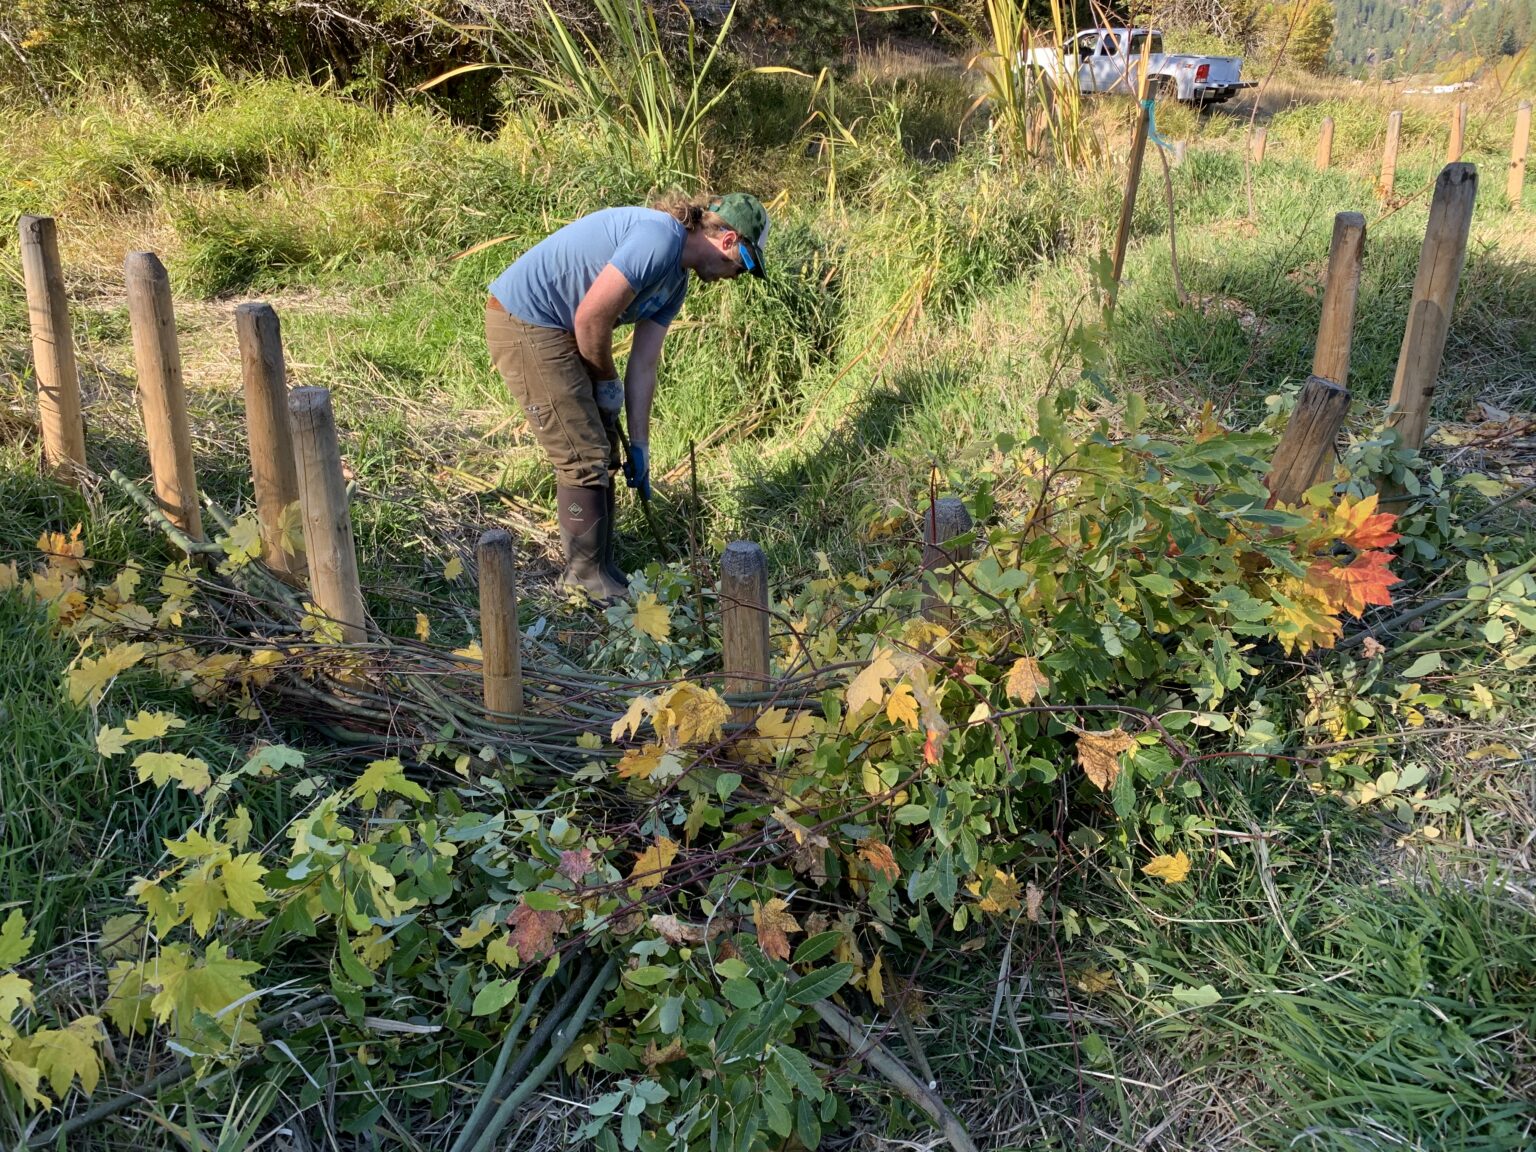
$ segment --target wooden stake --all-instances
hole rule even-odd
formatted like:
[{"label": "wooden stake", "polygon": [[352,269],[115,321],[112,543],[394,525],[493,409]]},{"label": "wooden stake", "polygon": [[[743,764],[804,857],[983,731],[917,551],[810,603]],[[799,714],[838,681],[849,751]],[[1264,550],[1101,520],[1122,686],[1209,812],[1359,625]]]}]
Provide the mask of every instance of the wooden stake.
[{"label": "wooden stake", "polygon": [[1312,368],[1312,375],[1342,385],[1347,385],[1355,310],[1363,259],[1366,224],[1362,214],[1354,212],[1341,212],[1335,218],[1323,302]]},{"label": "wooden stake", "polygon": [[[969,533],[974,524],[962,500],[955,497],[941,497],[932,503],[924,519],[924,545],[922,563],[923,570],[948,576],[957,564],[963,563],[972,557],[973,547],[967,544],[946,548],[945,543]],[[935,596],[925,596],[924,614],[932,619],[947,614],[948,610]]]},{"label": "wooden stake", "polygon": [[1334,133],[1334,121],[1332,117],[1325,117],[1321,123],[1316,156],[1316,166],[1318,170],[1326,170],[1330,168]]},{"label": "wooden stake", "polygon": [[1349,406],[1350,392],[1342,386],[1314,375],[1309,378],[1303,388],[1277,448],[1265,483],[1271,494],[1270,504],[1281,502],[1293,505],[1300,502],[1305,491],[1327,472],[1328,464]]},{"label": "wooden stake", "polygon": [[1477,190],[1476,166],[1459,163],[1445,166],[1437,179],[1387,415],[1388,428],[1395,429],[1402,443],[1415,450],[1422,446],[1463,266]]},{"label": "wooden stake", "polygon": [[317,387],[294,388],[288,396],[312,600],[323,615],[340,624],[343,642],[358,643],[365,639],[363,605],[346,487],[329,390]]},{"label": "wooden stake", "polygon": [[1379,190],[1382,200],[1391,200],[1394,191],[1395,173],[1401,131],[1402,115],[1401,111],[1392,111],[1389,115],[1386,139],[1384,145]]},{"label": "wooden stake", "polygon": [[1251,142],[1252,162],[1255,167],[1261,165],[1264,159],[1267,143],[1267,126],[1256,126],[1253,131]]},{"label": "wooden stake", "polygon": [[181,361],[168,275],[161,261],[151,252],[131,252],[124,260],[128,307],[138,379],[138,391],[145,428],[156,499],[169,520],[193,540],[203,539]]},{"label": "wooden stake", "polygon": [[1105,313],[1112,313],[1118,295],[1142,170],[1145,150],[1149,132],[1149,112],[1144,104],[1139,104],[1131,146],[1126,183],[1113,251],[1110,297]]},{"label": "wooden stake", "polygon": [[[770,669],[770,648],[766,554],[759,545],[748,541],[734,541],[727,544],[722,555],[720,593],[722,632],[722,652],[726,694],[762,692],[767,688]],[[740,721],[750,720],[758,710],[751,708],[738,708],[732,713]]]},{"label": "wooden stake", "polygon": [[1463,154],[1468,108],[1466,101],[1460,101],[1452,113],[1446,160],[1447,165],[1457,163]]},{"label": "wooden stake", "polygon": [[1172,149],[1172,162],[1175,167],[1181,166],[1185,163],[1187,156],[1187,142],[1182,140],[1173,142]]},{"label": "wooden stake", "polygon": [[305,568],[302,553],[292,554],[284,547],[286,511],[300,500],[289,415],[285,367],[278,316],[269,304],[249,301],[236,307],[235,320],[240,352],[254,490],[266,565],[281,576],[301,576]]},{"label": "wooden stake", "polygon": [[504,715],[521,715],[524,707],[516,585],[515,548],[510,532],[495,528],[483,534],[478,542],[477,553],[479,583],[484,702],[489,713]]},{"label": "wooden stake", "polygon": [[1531,124],[1531,101],[1522,101],[1517,109],[1506,190],[1507,199],[1512,207],[1521,207],[1523,194],[1523,187]]},{"label": "wooden stake", "polygon": [[85,446],[77,368],[72,339],[72,328],[53,218],[22,215],[19,221],[20,252],[32,342],[45,463],[58,480],[77,487],[85,465]]}]

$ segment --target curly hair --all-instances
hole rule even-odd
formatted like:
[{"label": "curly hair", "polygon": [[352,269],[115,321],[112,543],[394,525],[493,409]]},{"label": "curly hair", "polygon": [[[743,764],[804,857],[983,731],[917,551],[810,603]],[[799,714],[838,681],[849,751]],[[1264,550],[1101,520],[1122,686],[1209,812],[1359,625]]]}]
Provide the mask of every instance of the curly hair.
[{"label": "curly hair", "polygon": [[713,197],[692,197],[680,191],[672,191],[652,201],[651,207],[671,215],[689,232],[703,231],[708,235],[714,235],[730,229],[730,225],[707,209]]}]

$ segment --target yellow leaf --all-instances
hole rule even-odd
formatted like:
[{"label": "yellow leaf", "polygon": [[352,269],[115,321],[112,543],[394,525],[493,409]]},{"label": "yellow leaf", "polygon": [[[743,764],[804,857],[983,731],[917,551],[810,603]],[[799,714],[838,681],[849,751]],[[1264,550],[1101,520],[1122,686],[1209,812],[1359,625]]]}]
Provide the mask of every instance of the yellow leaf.
[{"label": "yellow leaf", "polygon": [[910,730],[915,730],[919,727],[918,705],[912,687],[907,684],[900,684],[891,691],[886,706],[886,715],[893,724],[905,724]]},{"label": "yellow leaf", "polygon": [[1115,977],[1109,972],[1100,969],[1090,968],[1079,973],[1074,982],[1077,987],[1083,992],[1091,995],[1109,991],[1116,987]]},{"label": "yellow leaf", "polygon": [[584,732],[577,736],[576,742],[578,747],[589,750],[594,750],[601,747],[602,741],[600,737],[597,733],[589,732]]},{"label": "yellow leaf", "polygon": [[121,569],[112,584],[113,591],[120,603],[131,602],[141,581],[141,571],[136,565],[129,563]]},{"label": "yellow leaf", "polygon": [[30,1007],[34,1001],[31,982],[12,972],[0,973],[0,1027],[9,1022],[16,1011],[22,1007]]},{"label": "yellow leaf", "polygon": [[186,918],[180,906],[160,882],[168,873],[162,873],[154,882],[140,877],[130,887],[127,892],[145,907],[156,935],[163,937]]},{"label": "yellow leaf", "polygon": [[1174,855],[1157,855],[1142,867],[1143,874],[1150,877],[1162,879],[1166,885],[1176,884],[1185,880],[1190,870],[1191,862],[1185,851],[1181,849]]},{"label": "yellow leaf", "polygon": [[1497,758],[1507,760],[1515,760],[1520,759],[1520,753],[1508,744],[1496,742],[1482,746],[1467,753],[1466,760],[1473,761],[1490,758]]},{"label": "yellow leaf", "polygon": [[658,887],[663,881],[666,872],[678,851],[678,845],[668,837],[658,836],[652,845],[639,854],[635,865],[628,878],[634,886],[643,889]]},{"label": "yellow leaf", "polygon": [[[14,967],[26,957],[35,939],[34,935],[25,933],[25,920],[19,908],[13,908],[0,928],[0,968]],[[0,1024],[9,1020],[9,1013],[0,1012]]]},{"label": "yellow leaf", "polygon": [[99,728],[96,739],[96,746],[99,754],[105,757],[115,756],[125,751],[130,741],[124,728],[114,727]]},{"label": "yellow leaf", "polygon": [[273,648],[264,648],[257,650],[250,655],[249,662],[253,667],[262,668],[281,662],[283,655],[281,650]]},{"label": "yellow leaf", "polygon": [[1033,657],[1023,657],[1016,660],[1011,668],[1007,679],[1006,690],[1008,696],[1018,701],[1019,705],[1028,706],[1038,696],[1048,693],[1050,688],[1050,681]]},{"label": "yellow leaf", "polygon": [[430,638],[431,630],[430,620],[425,614],[418,611],[415,614],[415,635],[421,641],[425,642]]},{"label": "yellow leaf", "polygon": [[279,542],[282,549],[288,556],[296,556],[304,551],[304,537],[302,511],[300,502],[295,500],[284,507],[279,514],[278,523]]},{"label": "yellow leaf", "polygon": [[979,879],[968,884],[968,890],[979,897],[977,906],[981,911],[994,916],[1001,916],[1020,909],[1021,888],[1013,874],[994,868],[991,880],[986,883],[986,893],[982,896],[983,882]]},{"label": "yellow leaf", "polygon": [[211,777],[205,761],[177,753],[157,752],[143,752],[135,758],[132,766],[137,769],[139,781],[152,780],[159,787],[174,779],[181,785],[195,793],[201,793],[211,784]]},{"label": "yellow leaf", "polygon": [[98,946],[98,952],[103,961],[140,956],[146,940],[146,926],[142,916],[135,912],[129,912],[108,918],[102,925]]},{"label": "yellow leaf", "polygon": [[644,592],[637,598],[634,609],[631,624],[635,631],[648,636],[659,643],[669,639],[671,629],[670,613],[667,608],[660,604],[654,593]]},{"label": "yellow leaf", "polygon": [[132,740],[137,741],[162,738],[172,729],[185,727],[185,721],[171,713],[140,711],[136,716],[126,721],[126,730]]},{"label": "yellow leaf", "polygon": [[992,711],[989,705],[986,701],[981,701],[975,705],[967,720],[968,724],[984,723],[991,717]]},{"label": "yellow leaf", "polygon": [[223,836],[236,849],[244,848],[248,842],[254,824],[245,805],[239,805],[234,814],[226,818],[223,823]]},{"label": "yellow leaf", "polygon": [[200,936],[206,935],[211,928],[218,914],[227,906],[223,885],[216,873],[216,866],[213,861],[209,861],[183,877],[174,894],[175,899],[190,917],[194,931]]},{"label": "yellow leaf", "polygon": [[16,562],[12,560],[0,565],[0,592],[8,591],[17,587],[19,583],[19,575]]},{"label": "yellow leaf", "polygon": [[884,698],[883,681],[896,676],[896,669],[888,650],[877,649],[869,663],[852,681],[846,691],[846,700],[850,718],[870,704],[878,705]]},{"label": "yellow leaf", "polygon": [[379,795],[384,792],[400,795],[423,803],[429,802],[429,796],[422,787],[406,777],[403,766],[397,757],[372,761],[350,789],[350,795],[359,801],[365,810],[371,810],[376,807]]},{"label": "yellow leaf", "polygon": [[467,646],[453,650],[453,655],[460,657],[467,661],[478,663],[484,662],[483,651],[478,640],[472,640]]},{"label": "yellow leaf", "polygon": [[457,554],[449,560],[444,567],[443,576],[446,581],[456,581],[462,576],[464,570],[462,560]]},{"label": "yellow leaf", "polygon": [[108,995],[102,1009],[118,1030],[126,1035],[143,1035],[153,1019],[151,1004],[153,996],[145,987],[143,966],[128,960],[118,960],[108,974]]},{"label": "yellow leaf", "polygon": [[1090,781],[1102,791],[1107,791],[1112,787],[1120,769],[1119,756],[1136,744],[1134,738],[1119,728],[1105,731],[1086,731],[1079,733],[1077,743],[1077,760]]},{"label": "yellow leaf", "polygon": [[504,933],[487,945],[486,958],[487,962],[493,964],[502,969],[520,965],[521,961],[516,950],[511,944],[511,937],[509,933]]},{"label": "yellow leaf", "polygon": [[875,962],[869,966],[869,971],[864,974],[864,988],[869,994],[869,998],[874,1001],[877,1007],[883,1007],[885,1003],[885,951],[875,952]]},{"label": "yellow leaf", "polygon": [[718,741],[723,733],[723,725],[730,715],[730,708],[716,691],[689,681],[681,681],[659,698],[652,720],[653,726],[666,750],[671,751],[686,745]]},{"label": "yellow leaf", "polygon": [[93,1016],[82,1016],[75,1019],[64,1029],[41,1028],[12,1045],[11,1059],[32,1065],[49,1083],[56,1095],[61,1097],[70,1091],[73,1080],[78,1076],[83,1094],[90,1096],[100,1079],[101,1063],[97,1051],[103,1036],[100,1018]]},{"label": "yellow leaf", "polygon": [[617,767],[617,776],[622,779],[649,779],[667,757],[660,744],[648,743],[641,749],[632,749],[626,750]]},{"label": "yellow leaf", "polygon": [[458,948],[467,950],[480,944],[489,936],[496,926],[494,918],[487,918],[464,928],[458,935],[451,938],[452,943]]},{"label": "yellow leaf", "polygon": [[775,896],[764,905],[753,900],[753,916],[759,944],[765,955],[775,959],[787,961],[791,955],[787,934],[801,931],[799,924],[788,911],[787,902]]},{"label": "yellow leaf", "polygon": [[258,853],[248,853],[233,858],[221,866],[220,877],[228,907],[237,915],[254,921],[262,916],[256,905],[267,900],[267,893],[262,882],[265,871]]},{"label": "yellow leaf", "polygon": [[259,523],[255,514],[251,513],[237,519],[227,535],[217,541],[229,558],[222,567],[226,571],[236,569],[260,558],[263,550]]},{"label": "yellow leaf", "polygon": [[99,701],[102,693],[113,678],[140,662],[148,652],[147,646],[143,644],[113,646],[99,658],[81,661],[76,668],[67,673],[66,682],[71,702],[78,706],[87,703],[93,706]]},{"label": "yellow leaf", "polygon": [[655,703],[650,697],[638,696],[632,699],[624,715],[614,722],[610,734],[610,740],[616,742],[631,734],[637,733],[646,716],[655,710]]}]

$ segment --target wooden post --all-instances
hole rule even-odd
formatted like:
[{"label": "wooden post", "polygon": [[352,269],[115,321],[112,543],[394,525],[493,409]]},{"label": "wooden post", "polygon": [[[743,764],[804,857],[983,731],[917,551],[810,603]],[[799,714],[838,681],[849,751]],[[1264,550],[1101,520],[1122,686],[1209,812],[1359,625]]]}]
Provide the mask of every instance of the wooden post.
[{"label": "wooden post", "polygon": [[1349,406],[1350,392],[1340,385],[1314,375],[1309,378],[1303,388],[1277,448],[1265,483],[1271,494],[1270,504],[1281,502],[1293,505],[1300,502],[1305,491],[1324,475]]},{"label": "wooden post", "polygon": [[299,576],[304,572],[303,554],[291,554],[284,546],[284,524],[288,509],[300,499],[289,418],[286,375],[278,316],[269,304],[249,301],[236,307],[235,320],[240,352],[255,500],[267,566],[282,576]]},{"label": "wooden post", "polygon": [[365,639],[364,614],[346,486],[329,390],[317,387],[294,388],[288,396],[312,600],[323,615],[340,624],[344,643],[358,643]]},{"label": "wooden post", "polygon": [[1466,101],[1460,101],[1452,113],[1446,159],[1447,164],[1457,163],[1463,155],[1468,107]]},{"label": "wooden post", "polygon": [[1401,129],[1402,117],[1401,111],[1392,111],[1389,115],[1386,139],[1384,145],[1379,190],[1382,200],[1391,200],[1394,191],[1395,173]]},{"label": "wooden post", "polygon": [[1172,158],[1174,166],[1181,166],[1185,163],[1187,156],[1187,143],[1181,140],[1173,142],[1173,154]]},{"label": "wooden post", "polygon": [[1531,124],[1531,101],[1522,101],[1517,108],[1506,191],[1508,201],[1512,207],[1521,207],[1523,187]]},{"label": "wooden post", "polygon": [[53,218],[22,215],[19,221],[20,251],[32,344],[45,463],[59,480],[76,487],[85,466],[85,446],[77,368],[72,339],[72,328]]},{"label": "wooden post", "polygon": [[1311,374],[1342,386],[1347,385],[1355,310],[1363,259],[1366,223],[1362,214],[1354,212],[1344,212],[1336,214],[1331,245],[1320,321]]},{"label": "wooden post", "polygon": [[1256,126],[1253,131],[1251,142],[1252,163],[1256,167],[1262,164],[1267,146],[1267,126]]},{"label": "wooden post", "polygon": [[1387,415],[1387,426],[1396,431],[1402,443],[1415,450],[1422,446],[1465,257],[1477,189],[1476,166],[1459,162],[1445,167],[1437,178]]},{"label": "wooden post", "polygon": [[[944,575],[951,573],[955,565],[970,560],[973,546],[967,544],[945,549],[945,542],[969,533],[974,525],[962,499],[954,497],[941,497],[932,504],[924,518],[924,542],[922,569]],[[925,596],[924,614],[931,618],[947,615],[948,611],[935,596]]]},{"label": "wooden post", "polygon": [[1113,250],[1112,281],[1106,312],[1111,314],[1118,295],[1132,223],[1149,131],[1149,112],[1144,104],[1139,104],[1131,146],[1126,184]]},{"label": "wooden post", "polygon": [[1330,168],[1334,133],[1334,121],[1332,117],[1325,117],[1321,123],[1316,156],[1316,166],[1318,170],[1326,170]]},{"label": "wooden post", "polygon": [[168,276],[162,262],[151,252],[130,252],[124,261],[127,299],[139,393],[156,498],[168,519],[194,541],[203,538],[177,333]]},{"label": "wooden post", "polygon": [[477,549],[480,607],[484,702],[488,713],[520,716],[524,707],[517,600],[514,544],[510,533],[503,529],[486,531],[480,538]]},{"label": "wooden post", "polygon": [[[720,599],[722,628],[722,653],[726,694],[762,692],[767,689],[770,670],[770,651],[767,568],[765,553],[759,545],[748,541],[732,541],[725,546],[721,561]],[[738,708],[733,713],[738,721],[750,720],[758,710],[753,708]]]}]

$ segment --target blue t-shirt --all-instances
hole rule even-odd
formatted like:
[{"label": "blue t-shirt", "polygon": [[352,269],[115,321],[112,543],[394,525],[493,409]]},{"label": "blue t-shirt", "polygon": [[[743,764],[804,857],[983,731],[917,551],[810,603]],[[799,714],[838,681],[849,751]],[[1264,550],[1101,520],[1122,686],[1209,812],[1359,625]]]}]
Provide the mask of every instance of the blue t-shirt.
[{"label": "blue t-shirt", "polygon": [[688,285],[688,272],[680,264],[687,230],[669,214],[649,208],[617,207],[599,210],[562,227],[522,255],[490,284],[489,292],[512,315],[530,324],[573,331],[575,310],[605,265],[611,263],[624,275],[637,295],[618,320],[623,325],[646,319],[667,327],[682,306]]}]

